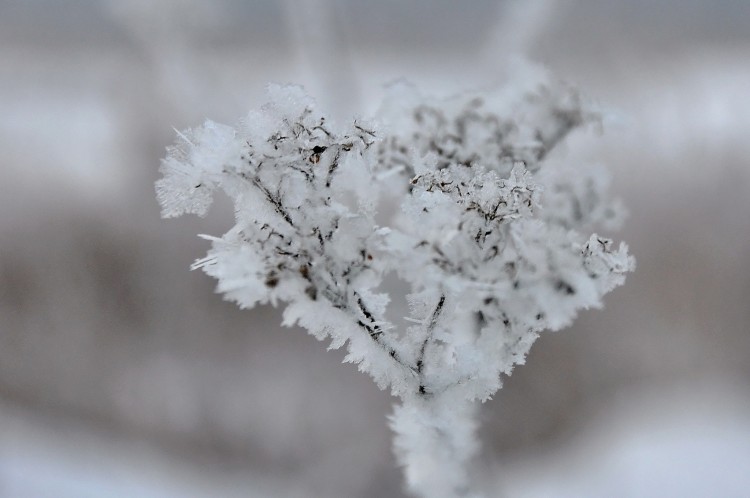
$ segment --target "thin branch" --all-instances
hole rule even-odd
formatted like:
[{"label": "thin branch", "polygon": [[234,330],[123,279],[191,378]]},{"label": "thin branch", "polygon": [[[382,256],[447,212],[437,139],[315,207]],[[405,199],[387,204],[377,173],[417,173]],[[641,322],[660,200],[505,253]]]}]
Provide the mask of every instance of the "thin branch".
[{"label": "thin branch", "polygon": [[273,207],[276,212],[291,226],[296,229],[296,228],[290,215],[284,207],[279,196],[272,193],[260,180],[257,176],[251,176],[244,172],[238,172],[239,177],[251,182],[255,186],[262,192],[266,199]]},{"label": "thin branch", "polygon": [[427,323],[426,334],[421,346],[416,365],[420,379],[419,394],[426,394],[426,391],[423,372],[425,352],[428,344],[432,339],[433,333],[440,315],[444,307],[445,299],[445,294],[441,295],[437,305],[433,312],[429,322]]},{"label": "thin branch", "polygon": [[416,374],[420,374],[418,369],[408,364],[403,360],[395,349],[385,343],[383,335],[383,331],[381,327],[375,323],[375,319],[371,312],[367,309],[361,297],[358,293],[354,292],[354,296],[356,299],[358,308],[365,317],[370,320],[370,324],[365,323],[360,319],[357,324],[365,329],[373,340],[386,350],[391,358],[405,368]]}]

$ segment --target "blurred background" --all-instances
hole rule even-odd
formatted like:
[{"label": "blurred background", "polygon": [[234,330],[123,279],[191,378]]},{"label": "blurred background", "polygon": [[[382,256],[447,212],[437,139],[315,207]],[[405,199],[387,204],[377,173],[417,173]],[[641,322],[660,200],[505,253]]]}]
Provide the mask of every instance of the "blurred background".
[{"label": "blurred background", "polygon": [[606,309],[583,313],[571,329],[543,335],[494,399],[481,408],[483,451],[475,470],[477,482],[492,497],[750,497],[750,33],[750,3],[740,0],[524,1],[368,0],[124,0],[0,0],[0,473],[0,497],[302,497],[355,498],[402,497],[401,475],[391,455],[387,418],[393,400],[352,366],[299,329],[280,329],[279,309],[239,310],[213,293],[214,281],[187,268],[209,248],[195,233],[221,234],[230,226],[231,207],[220,202],[206,219],[160,220],[153,188],[159,162],[178,130],[210,119],[231,124],[262,101],[266,82],[299,82],[336,116],[373,111],[386,83],[401,76],[436,95],[500,82],[518,53],[547,66],[615,114],[603,134],[578,134],[566,145],[571,158],[610,164],[615,190],[629,207],[630,217],[616,238],[628,241],[639,265],[625,285],[606,297]]}]

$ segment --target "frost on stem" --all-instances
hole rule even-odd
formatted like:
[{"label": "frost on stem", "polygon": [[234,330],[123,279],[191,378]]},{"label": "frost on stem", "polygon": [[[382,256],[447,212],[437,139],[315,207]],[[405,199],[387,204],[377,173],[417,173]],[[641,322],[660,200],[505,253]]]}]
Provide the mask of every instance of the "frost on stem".
[{"label": "frost on stem", "polygon": [[[163,177],[155,186],[164,217],[206,213],[217,188],[235,203],[235,225],[222,237],[208,237],[213,248],[192,266],[218,279],[217,291],[246,309],[262,303],[285,303],[284,325],[300,324],[319,339],[329,338],[331,349],[347,345],[347,359],[403,401],[391,417],[397,456],[405,468],[409,489],[421,496],[471,496],[467,463],[478,447],[474,434],[475,400],[487,400],[501,387],[501,376],[523,361],[541,330],[567,327],[580,309],[600,306],[603,295],[622,283],[635,264],[625,246],[590,232],[615,227],[620,218],[620,204],[607,196],[608,177],[600,168],[564,164],[551,153],[573,129],[598,119],[571,87],[543,78],[526,91],[506,90],[464,95],[443,101],[426,98],[407,85],[394,87],[374,122],[355,120],[338,126],[329,122],[299,87],[269,86],[269,102],[234,127],[209,122],[181,133],[162,164]],[[410,284],[408,327],[400,329],[385,318],[391,296],[380,287],[390,273]]]}]

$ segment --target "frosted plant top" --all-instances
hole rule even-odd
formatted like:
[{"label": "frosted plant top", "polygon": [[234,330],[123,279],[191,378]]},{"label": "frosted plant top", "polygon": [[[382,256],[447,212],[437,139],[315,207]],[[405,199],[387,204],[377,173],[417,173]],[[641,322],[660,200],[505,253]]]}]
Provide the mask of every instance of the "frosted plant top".
[{"label": "frosted plant top", "polygon": [[[635,264],[624,243],[619,245],[593,231],[615,229],[621,217],[621,205],[608,194],[609,177],[601,167],[567,163],[555,151],[571,131],[599,119],[571,87],[543,78],[525,89],[513,88],[467,94],[443,100],[426,98],[406,84],[393,88],[373,120],[358,119],[339,125],[331,123],[299,86],[269,86],[267,103],[233,127],[208,121],[200,127],[182,132],[162,163],[157,193],[164,217],[206,213],[217,189],[229,197],[235,206],[234,224],[222,237],[210,237],[212,249],[193,266],[218,279],[217,291],[246,309],[262,303],[285,303],[284,324],[299,323],[318,338],[330,338],[332,347],[348,346],[347,359],[399,396],[427,396],[456,391],[468,399],[488,399],[500,386],[500,375],[522,361],[540,331],[568,326],[580,309],[600,306],[603,295],[622,283]],[[385,315],[391,296],[380,286],[387,275],[395,275],[409,285],[407,326],[398,327]]]}]

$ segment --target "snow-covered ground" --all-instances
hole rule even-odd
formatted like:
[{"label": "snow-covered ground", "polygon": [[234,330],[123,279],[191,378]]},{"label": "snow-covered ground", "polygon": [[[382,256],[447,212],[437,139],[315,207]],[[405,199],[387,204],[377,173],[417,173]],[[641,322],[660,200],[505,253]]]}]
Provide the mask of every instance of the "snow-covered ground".
[{"label": "snow-covered ground", "polygon": [[[509,453],[480,477],[489,495],[511,498],[628,498],[745,497],[750,489],[750,389],[739,379],[716,378],[621,392],[593,417],[578,420],[575,434],[545,450]],[[170,451],[138,438],[130,439],[70,421],[53,420],[6,405],[0,405],[0,496],[7,498],[194,498],[347,496],[343,494],[315,494],[302,479],[295,480],[279,473],[254,471],[242,466],[218,465]]]},{"label": "snow-covered ground", "polygon": [[578,429],[574,436],[555,447],[527,455],[508,455],[499,467],[497,485],[513,498],[617,498],[746,497],[750,491],[750,390],[744,380],[722,378],[668,385],[660,385],[621,392],[592,418],[578,421]]}]

